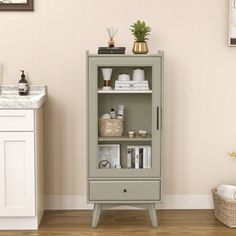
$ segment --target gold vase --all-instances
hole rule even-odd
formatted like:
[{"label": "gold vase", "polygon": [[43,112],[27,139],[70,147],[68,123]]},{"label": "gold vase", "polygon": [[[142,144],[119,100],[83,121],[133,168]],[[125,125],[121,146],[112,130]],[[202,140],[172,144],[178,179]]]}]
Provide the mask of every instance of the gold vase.
[{"label": "gold vase", "polygon": [[133,53],[136,54],[147,54],[148,52],[148,47],[146,42],[144,41],[145,42],[141,42],[135,41],[133,47]]}]

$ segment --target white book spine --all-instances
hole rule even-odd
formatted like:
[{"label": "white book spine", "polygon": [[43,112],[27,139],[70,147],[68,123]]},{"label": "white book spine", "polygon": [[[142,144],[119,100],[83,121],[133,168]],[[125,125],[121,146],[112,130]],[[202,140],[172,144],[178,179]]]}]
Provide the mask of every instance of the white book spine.
[{"label": "white book spine", "polygon": [[116,80],[115,83],[120,84],[148,84],[148,81],[147,80],[143,81],[132,81],[134,80],[126,81],[122,81]]},{"label": "white book spine", "polygon": [[115,86],[120,87],[147,87],[150,85],[146,84],[117,84],[116,82]]},{"label": "white book spine", "polygon": [[143,168],[146,168],[144,169],[148,168],[148,147],[146,146],[144,147],[143,148]]},{"label": "white book spine", "polygon": [[147,86],[141,85],[129,86],[131,85],[129,85],[115,85],[115,88],[149,88],[148,84]]},{"label": "white book spine", "polygon": [[133,88],[125,87],[115,87],[115,90],[149,90],[149,87],[134,87],[136,88],[132,87]]},{"label": "white book spine", "polygon": [[149,85],[147,83],[146,85],[142,84],[135,84],[130,87],[149,87]]},{"label": "white book spine", "polygon": [[148,146],[148,168],[151,168],[152,166],[152,159],[151,146]]},{"label": "white book spine", "polygon": [[135,169],[139,169],[139,147],[135,147]]}]

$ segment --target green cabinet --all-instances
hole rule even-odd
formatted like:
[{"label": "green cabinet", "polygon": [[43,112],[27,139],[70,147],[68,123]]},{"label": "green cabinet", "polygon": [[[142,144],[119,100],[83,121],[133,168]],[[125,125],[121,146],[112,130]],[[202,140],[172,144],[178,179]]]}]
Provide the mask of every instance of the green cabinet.
[{"label": "green cabinet", "polygon": [[[162,134],[163,88],[163,52],[159,52],[155,55],[97,55],[87,53],[87,118],[87,164],[88,190],[87,192],[88,202],[95,204],[92,226],[96,228],[102,208],[109,204],[138,204],[143,205],[147,204],[152,220],[153,226],[157,226],[155,219],[154,203],[161,201],[162,171],[161,150]],[[103,115],[110,112],[111,108],[117,109],[119,105],[124,105],[124,120],[123,135],[118,137],[106,136],[100,136],[98,119]],[[144,72],[145,80],[150,89],[137,88],[131,88],[116,90],[115,88],[120,74],[128,74],[132,80],[134,71],[137,67]],[[111,90],[103,90],[104,83],[103,68],[108,68],[112,69],[112,73],[109,84],[112,88]],[[136,159],[136,153],[139,157],[140,166],[131,168],[130,169],[127,150],[133,151],[132,158]],[[111,162],[109,158],[119,158],[119,163],[118,168],[101,163],[101,159],[103,155],[108,158],[107,162]],[[140,137],[138,133],[140,130],[145,130],[148,134],[146,138]],[[127,131],[135,131],[136,135],[134,138],[128,138]],[[150,162],[148,167],[143,163],[148,160]],[[109,147],[116,146],[111,153]]]}]

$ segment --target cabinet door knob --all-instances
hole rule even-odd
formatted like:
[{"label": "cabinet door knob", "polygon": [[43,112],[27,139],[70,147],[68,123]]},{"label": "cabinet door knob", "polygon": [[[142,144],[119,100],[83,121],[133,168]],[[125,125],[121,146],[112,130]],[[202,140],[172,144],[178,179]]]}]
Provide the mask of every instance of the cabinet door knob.
[{"label": "cabinet door knob", "polygon": [[127,189],[123,189],[123,192],[126,193],[127,191]]}]

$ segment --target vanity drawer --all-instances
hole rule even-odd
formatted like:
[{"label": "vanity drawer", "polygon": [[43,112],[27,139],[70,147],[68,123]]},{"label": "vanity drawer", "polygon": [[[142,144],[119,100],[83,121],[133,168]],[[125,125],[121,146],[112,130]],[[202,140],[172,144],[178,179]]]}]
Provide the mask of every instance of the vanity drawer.
[{"label": "vanity drawer", "polygon": [[160,181],[156,180],[152,181],[90,181],[90,199],[88,200],[95,201],[159,201],[160,199]]},{"label": "vanity drawer", "polygon": [[0,131],[33,131],[34,129],[34,111],[32,110],[0,110]]}]

